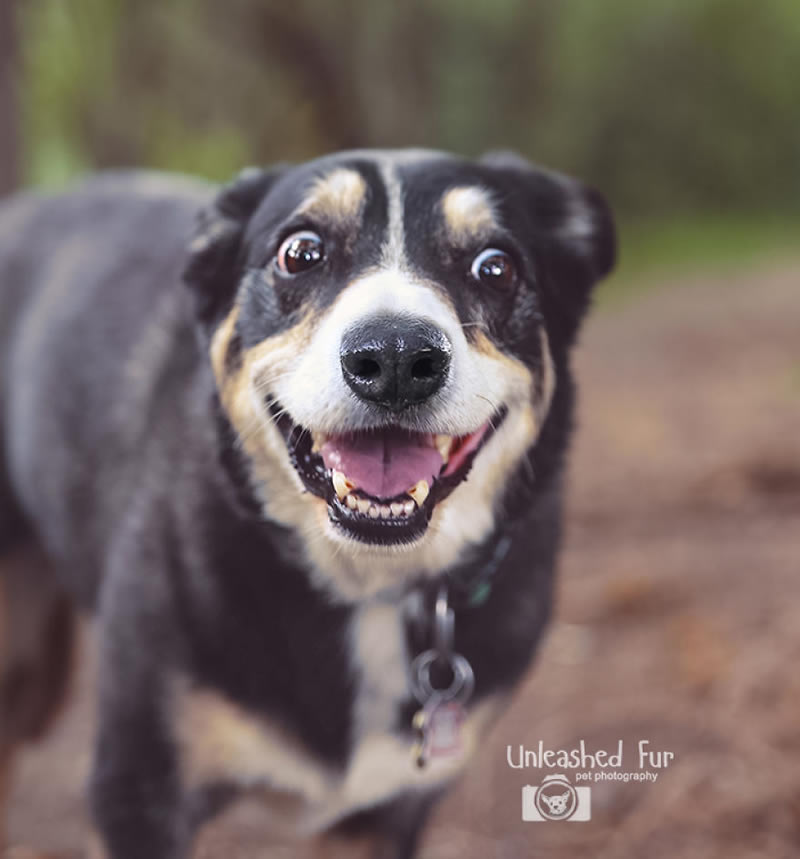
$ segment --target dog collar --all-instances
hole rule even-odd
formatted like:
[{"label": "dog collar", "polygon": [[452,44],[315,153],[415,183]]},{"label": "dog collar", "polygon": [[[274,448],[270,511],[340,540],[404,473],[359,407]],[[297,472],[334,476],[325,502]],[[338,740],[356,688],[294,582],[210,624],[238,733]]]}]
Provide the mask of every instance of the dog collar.
[{"label": "dog collar", "polygon": [[469,575],[461,571],[457,571],[449,576],[451,596],[451,601],[462,604],[466,608],[474,608],[484,604],[490,596],[494,578],[500,566],[507,556],[512,544],[512,535],[506,532],[494,546],[487,562],[478,569],[477,573]]}]

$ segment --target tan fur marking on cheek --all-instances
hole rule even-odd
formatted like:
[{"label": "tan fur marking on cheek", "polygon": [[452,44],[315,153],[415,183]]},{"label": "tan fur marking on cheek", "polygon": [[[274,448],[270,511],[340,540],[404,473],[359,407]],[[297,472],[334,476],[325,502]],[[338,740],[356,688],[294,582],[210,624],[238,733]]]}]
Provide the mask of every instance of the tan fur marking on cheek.
[{"label": "tan fur marking on cheek", "polygon": [[475,332],[473,349],[481,354],[489,358],[505,363],[511,363],[522,366],[521,363],[506,355],[496,346],[485,332],[479,329]]},{"label": "tan fur marking on cheek", "polygon": [[315,182],[309,195],[299,208],[299,213],[312,215],[332,221],[358,221],[366,199],[367,187],[365,180],[357,171],[340,167]]},{"label": "tan fur marking on cheek", "polygon": [[546,332],[543,328],[539,331],[542,366],[541,374],[535,377],[524,364],[500,351],[483,331],[477,332],[473,348],[482,355],[500,363],[512,373],[518,385],[531,392],[537,431],[541,428],[550,406],[555,389],[556,381],[555,367]]},{"label": "tan fur marking on cheek", "polygon": [[236,306],[230,312],[213,336],[210,351],[210,358],[221,401],[235,429],[241,434],[246,428],[251,430],[252,416],[247,406],[247,389],[249,373],[249,364],[248,355],[244,354],[236,370],[230,373],[226,369],[226,359],[234,337],[240,309]]},{"label": "tan fur marking on cheek", "polygon": [[233,372],[226,372],[225,362],[238,319],[238,309],[235,308],[219,327],[213,338],[210,351],[211,361],[221,400],[228,416],[239,435],[246,450],[257,459],[261,457],[260,443],[254,438],[258,424],[268,424],[269,418],[265,407],[256,408],[256,386],[264,396],[271,390],[273,379],[284,373],[308,341],[312,332],[313,314],[309,312],[299,323],[281,334],[266,339],[243,353],[238,368]]},{"label": "tan fur marking on cheek", "polygon": [[498,228],[498,221],[493,203],[489,192],[478,186],[467,186],[450,189],[442,196],[441,205],[448,237],[455,244],[462,245],[488,235]]},{"label": "tan fur marking on cheek", "polygon": [[239,312],[238,305],[234,307],[218,327],[213,335],[209,352],[212,368],[218,386],[221,390],[225,380],[225,373],[224,369],[226,358],[235,330]]},{"label": "tan fur marking on cheek", "polygon": [[473,349],[483,356],[501,365],[503,369],[514,381],[515,387],[529,391],[533,391],[534,378],[528,367],[520,361],[502,352],[491,340],[484,331],[478,330],[475,335]]}]

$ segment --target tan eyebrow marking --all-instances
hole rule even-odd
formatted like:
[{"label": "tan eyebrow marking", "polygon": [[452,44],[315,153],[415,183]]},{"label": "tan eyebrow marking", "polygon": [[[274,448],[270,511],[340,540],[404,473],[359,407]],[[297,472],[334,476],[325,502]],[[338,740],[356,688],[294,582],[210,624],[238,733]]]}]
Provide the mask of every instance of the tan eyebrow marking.
[{"label": "tan eyebrow marking", "polygon": [[354,170],[346,168],[338,168],[315,181],[308,195],[298,209],[298,213],[314,215],[324,219],[339,221],[358,221],[366,199],[367,185],[361,174]]},{"label": "tan eyebrow marking", "polygon": [[449,239],[456,244],[463,244],[486,235],[497,229],[499,225],[494,203],[489,192],[480,186],[463,186],[449,189],[442,197],[441,206]]}]

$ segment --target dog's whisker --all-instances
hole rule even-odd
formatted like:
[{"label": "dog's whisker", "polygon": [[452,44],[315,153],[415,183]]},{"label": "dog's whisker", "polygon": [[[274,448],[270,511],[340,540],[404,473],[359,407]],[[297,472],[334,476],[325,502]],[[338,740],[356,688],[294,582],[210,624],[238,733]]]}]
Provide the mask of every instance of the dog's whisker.
[{"label": "dog's whisker", "polygon": [[292,375],[295,372],[292,370],[289,370],[280,372],[265,378],[259,378],[254,381],[254,387],[259,391],[263,388],[268,387],[275,382]]},{"label": "dog's whisker", "polygon": [[493,427],[495,426],[493,422],[495,415],[501,410],[501,404],[495,402],[491,399],[481,394],[476,394],[476,397],[483,400],[488,403],[491,407],[493,411],[493,415],[489,419]]}]

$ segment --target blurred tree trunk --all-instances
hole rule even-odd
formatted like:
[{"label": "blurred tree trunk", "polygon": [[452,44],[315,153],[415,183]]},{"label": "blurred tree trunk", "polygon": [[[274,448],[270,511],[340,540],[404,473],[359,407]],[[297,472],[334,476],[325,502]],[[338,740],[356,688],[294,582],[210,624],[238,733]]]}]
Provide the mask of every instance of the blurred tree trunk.
[{"label": "blurred tree trunk", "polygon": [[16,0],[0,0],[0,194],[5,194],[19,186],[21,179],[21,171],[19,146],[20,130],[19,113],[17,99],[18,73],[18,32],[16,16],[17,7]]},{"label": "blurred tree trunk", "polygon": [[265,52],[279,61],[296,82],[300,93],[312,105],[320,130],[330,149],[346,149],[364,145],[369,138],[369,130],[360,111],[358,95],[352,83],[352,70],[349,53],[349,33],[358,10],[352,0],[338,0],[337,16],[341,39],[330,38],[330,34],[313,26],[313,15],[299,5],[266,4],[256,12],[256,25]]}]

